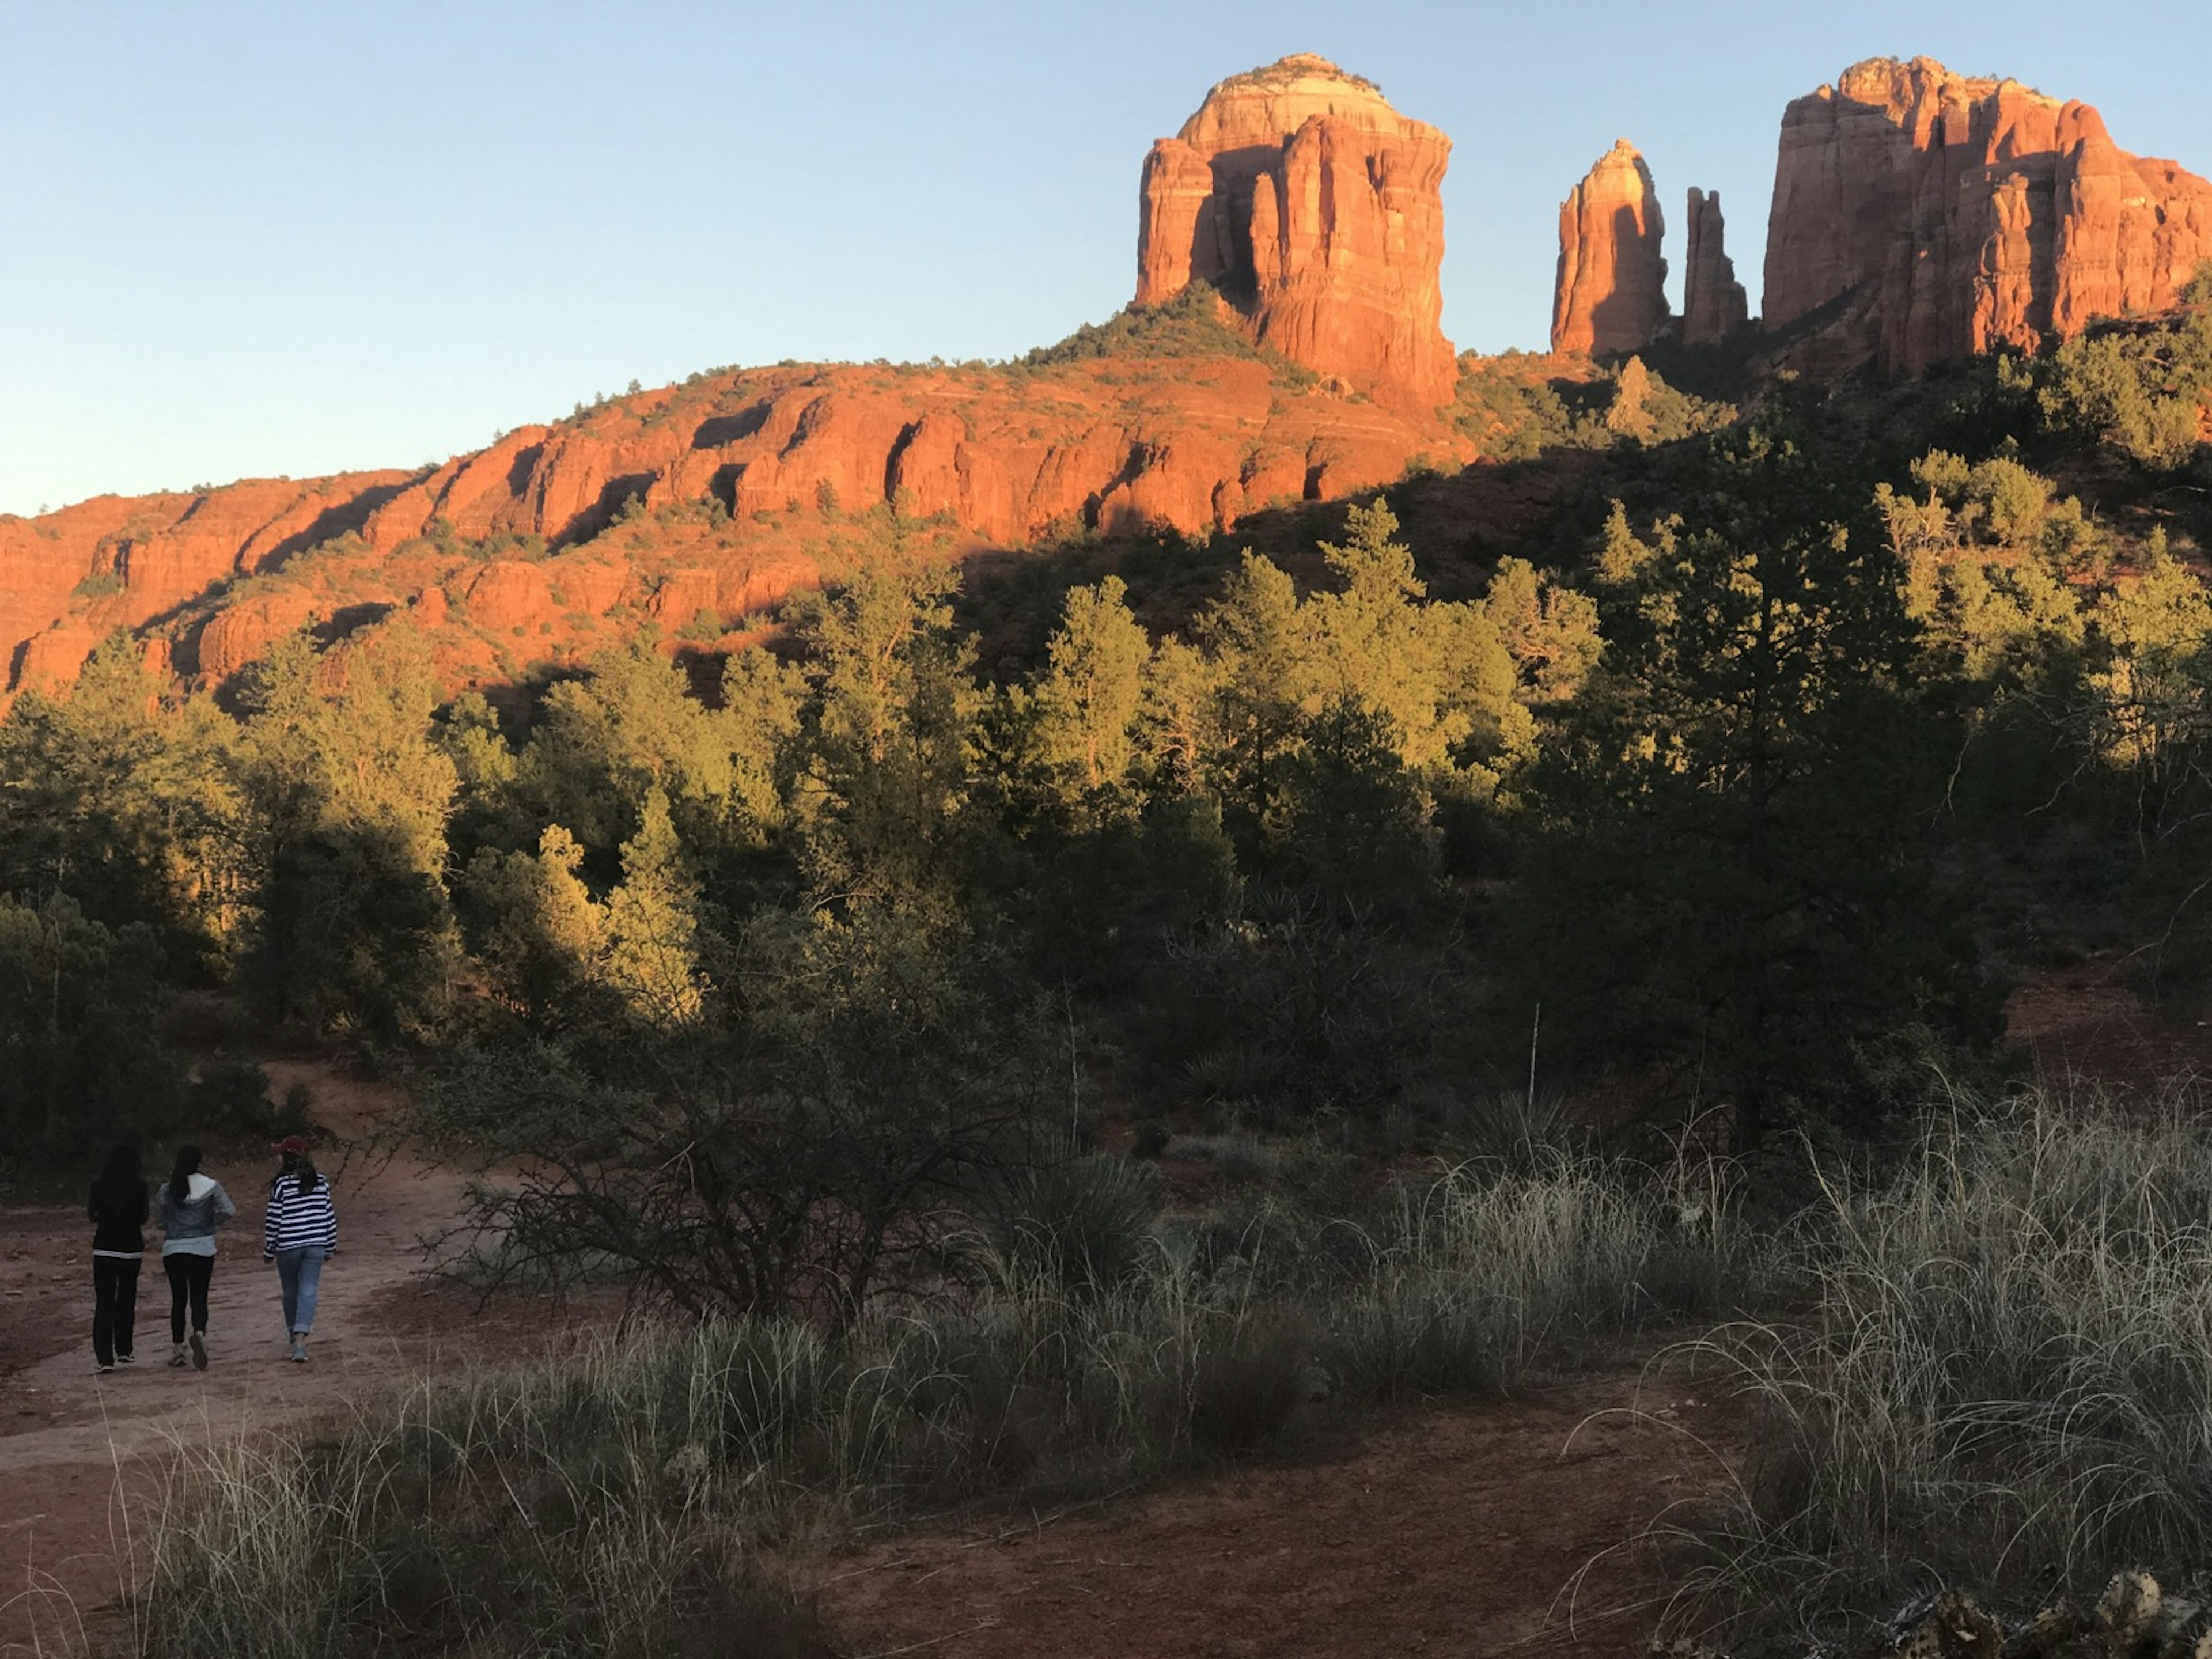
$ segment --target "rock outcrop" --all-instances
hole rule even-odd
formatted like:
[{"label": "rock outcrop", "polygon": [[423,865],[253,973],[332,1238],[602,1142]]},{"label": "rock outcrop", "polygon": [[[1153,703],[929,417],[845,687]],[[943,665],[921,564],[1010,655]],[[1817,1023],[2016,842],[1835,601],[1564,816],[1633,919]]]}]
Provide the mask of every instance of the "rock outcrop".
[{"label": "rock outcrop", "polygon": [[1686,259],[1682,338],[1686,344],[1696,345],[1717,343],[1746,325],[1749,317],[1747,296],[1724,246],[1724,224],[1718,191],[1708,195],[1693,186],[1687,193],[1687,247]]},{"label": "rock outcrop", "polygon": [[1220,291],[1256,341],[1353,389],[1406,407],[1427,410],[1450,401],[1457,375],[1453,348],[1442,334],[1439,270],[1443,244],[1440,186],[1451,148],[1442,132],[1397,112],[1372,84],[1313,54],[1299,54],[1218,83],[1176,137],[1156,143],[1142,169],[1137,304],[1155,306],[1201,280]]},{"label": "rock outcrop", "polygon": [[[1266,362],[1229,357],[1085,360],[1028,371],[826,367],[734,371],[633,396],[554,427],[529,428],[421,473],[244,483],[196,494],[99,499],[33,520],[0,516],[0,689],[68,681],[100,639],[118,626],[174,642],[177,669],[219,684],[312,615],[335,619],[356,606],[403,609],[439,640],[456,679],[507,672],[494,648],[522,663],[590,652],[650,617],[667,635],[693,626],[702,611],[733,623],[820,579],[815,552],[842,522],[891,503],[946,538],[948,554],[1021,545],[1073,532],[1214,534],[1270,506],[1338,498],[1396,479],[1412,458],[1466,459],[1473,447],[1431,416],[1313,388],[1291,396]],[[244,597],[231,587],[240,574],[259,578]]]},{"label": "rock outcrop", "polygon": [[1635,147],[1623,137],[1590,170],[1560,206],[1559,245],[1551,341],[1554,352],[1607,354],[1636,352],[1649,345],[1670,315],[1664,291],[1667,267],[1662,250],[1665,226],[1650,170]]},{"label": "rock outcrop", "polygon": [[1833,374],[1869,362],[1901,373],[2007,343],[2028,349],[2080,332],[2094,318],[2163,307],[2212,252],[2212,185],[2169,161],[2140,159],[2118,149],[2094,108],[2049,97],[2015,81],[1963,77],[1925,58],[1869,60],[1789,106],[1783,118],[1765,265],[1764,326],[1796,332],[1784,354],[1801,368]]}]

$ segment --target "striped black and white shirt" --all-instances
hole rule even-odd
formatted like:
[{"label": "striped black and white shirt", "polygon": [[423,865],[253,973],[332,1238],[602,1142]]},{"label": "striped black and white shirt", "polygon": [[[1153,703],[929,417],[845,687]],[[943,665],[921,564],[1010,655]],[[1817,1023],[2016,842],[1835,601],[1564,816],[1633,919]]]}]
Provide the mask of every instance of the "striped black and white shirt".
[{"label": "striped black and white shirt", "polygon": [[289,1174],[278,1176],[271,1187],[264,1223],[264,1254],[271,1255],[289,1249],[319,1249],[326,1254],[335,1250],[338,1234],[328,1179],[319,1178],[313,1191],[301,1194],[299,1177]]}]

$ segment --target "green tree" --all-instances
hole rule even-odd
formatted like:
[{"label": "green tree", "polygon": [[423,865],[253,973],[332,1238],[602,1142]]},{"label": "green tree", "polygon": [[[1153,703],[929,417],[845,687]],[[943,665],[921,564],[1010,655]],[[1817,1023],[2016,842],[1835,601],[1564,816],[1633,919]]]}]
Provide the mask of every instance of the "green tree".
[{"label": "green tree", "polygon": [[183,1094],[183,1072],[155,1032],[167,991],[163,957],[151,928],[136,922],[114,932],[88,918],[73,898],[58,894],[34,905],[0,893],[0,1128],[13,1157],[51,1160],[82,1156],[101,1140],[164,1125]]},{"label": "green tree", "polygon": [[316,1030],[343,1028],[388,1039],[417,1033],[443,1013],[457,945],[444,884],[447,825],[459,779],[432,726],[438,686],[422,638],[404,626],[319,659],[302,636],[279,643],[252,684],[241,748],[264,854],[259,934],[252,977],[270,1012]]},{"label": "green tree", "polygon": [[204,698],[177,704],[146,671],[136,641],[118,633],[96,649],[74,687],[62,692],[27,691],[0,724],[0,890],[72,896],[90,918],[114,929],[140,921],[160,929],[184,958],[220,967],[242,919],[251,883],[243,799],[234,781],[230,725]]},{"label": "green tree", "polygon": [[1141,705],[1144,677],[1151,655],[1150,641],[1126,604],[1127,587],[1118,577],[1109,576],[1095,586],[1072,587],[1065,599],[1061,624],[1048,643],[1048,667],[1035,688],[1039,742],[1045,763],[1067,780],[1078,799],[1119,788],[1127,780],[1134,758],[1134,737]]},{"label": "green tree", "polygon": [[800,764],[796,804],[806,829],[806,856],[813,879],[824,889],[908,900],[944,896],[951,831],[965,795],[968,746],[978,700],[970,674],[973,647],[954,633],[949,598],[955,584],[951,572],[926,566],[865,567],[842,591],[815,600],[804,610],[800,629],[811,652],[805,669],[815,694],[797,742]]},{"label": "green tree", "polygon": [[1870,1110],[1856,1049],[1874,1036],[1917,1022],[1966,1039],[1986,1038],[1989,1013],[1952,900],[1936,881],[1934,830],[1955,732],[1941,707],[1914,696],[1919,632],[1905,607],[1904,572],[1886,527],[1854,479],[1782,439],[1754,434],[1724,445],[1709,463],[1699,511],[1626,588],[1608,593],[1607,652],[1561,747],[1536,770],[1528,793],[1542,830],[1523,893],[1518,1006],[1543,1002],[1547,1029],[1629,1062],[1666,1066],[1686,1092],[1730,1103],[1747,1144],[1796,1108]]},{"label": "green tree", "polygon": [[623,878],[606,902],[605,980],[634,1018],[653,1026],[672,1027],[696,1021],[702,1011],[697,887],[690,876],[665,800],[657,792],[647,796],[637,833],[622,847]]}]

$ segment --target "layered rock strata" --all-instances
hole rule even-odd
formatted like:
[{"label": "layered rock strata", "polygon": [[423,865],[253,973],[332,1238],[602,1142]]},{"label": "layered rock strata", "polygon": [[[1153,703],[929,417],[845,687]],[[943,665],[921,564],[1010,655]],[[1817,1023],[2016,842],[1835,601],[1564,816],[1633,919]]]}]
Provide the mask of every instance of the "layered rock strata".
[{"label": "layered rock strata", "polygon": [[1665,226],[1650,169],[1635,147],[1623,137],[1591,169],[1560,206],[1559,255],[1551,340],[1554,352],[1613,354],[1638,351],[1650,343],[1669,317],[1664,287],[1668,266],[1662,252]]},{"label": "layered rock strata", "polygon": [[1800,368],[1833,374],[1870,362],[1901,373],[2007,343],[2028,349],[2079,332],[2096,318],[2162,308],[2212,252],[2212,185],[2169,161],[2138,158],[2118,149],[2094,107],[2046,96],[2015,81],[1966,77],[1924,58],[1866,61],[1789,106],[1783,119],[1765,271],[1764,326],[1796,333],[1788,354]]},{"label": "layered rock strata", "polygon": [[738,371],[635,396],[558,426],[520,428],[486,448],[416,473],[362,473],[307,482],[250,481],[198,493],[92,500],[33,520],[0,515],[0,690],[70,679],[101,636],[121,627],[161,644],[161,662],[216,684],[257,659],[275,638],[306,623],[405,612],[422,628],[492,641],[524,661],[594,646],[648,616],[669,633],[695,626],[702,611],[735,622],[820,579],[816,551],[856,514],[896,502],[911,521],[935,521],[952,550],[1012,547],[1073,532],[1215,533],[1270,506],[1338,498],[1398,478],[1412,456],[1463,459],[1473,447],[1431,417],[1314,390],[1291,397],[1258,360],[1090,360],[1027,373],[839,367]]},{"label": "layered rock strata", "polygon": [[1725,250],[1723,218],[1718,191],[1708,195],[1693,186],[1687,194],[1686,259],[1682,338],[1686,345],[1714,344],[1743,327],[1749,320],[1748,297]]},{"label": "layered rock strata", "polygon": [[1176,137],[1158,141],[1143,165],[1136,304],[1158,305],[1200,280],[1219,290],[1255,341],[1351,388],[1408,408],[1429,410],[1450,401],[1457,375],[1453,347],[1441,332],[1442,183],[1451,145],[1440,131],[1397,112],[1372,84],[1313,54],[1299,54],[1218,83]]}]

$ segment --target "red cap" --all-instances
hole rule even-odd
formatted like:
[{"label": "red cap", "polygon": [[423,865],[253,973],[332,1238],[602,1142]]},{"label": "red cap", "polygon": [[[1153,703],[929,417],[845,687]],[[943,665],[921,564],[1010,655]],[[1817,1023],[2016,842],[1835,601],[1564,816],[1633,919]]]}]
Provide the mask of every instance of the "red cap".
[{"label": "red cap", "polygon": [[307,1136],[293,1133],[271,1146],[270,1152],[281,1154],[304,1153],[311,1150],[312,1143]]}]

